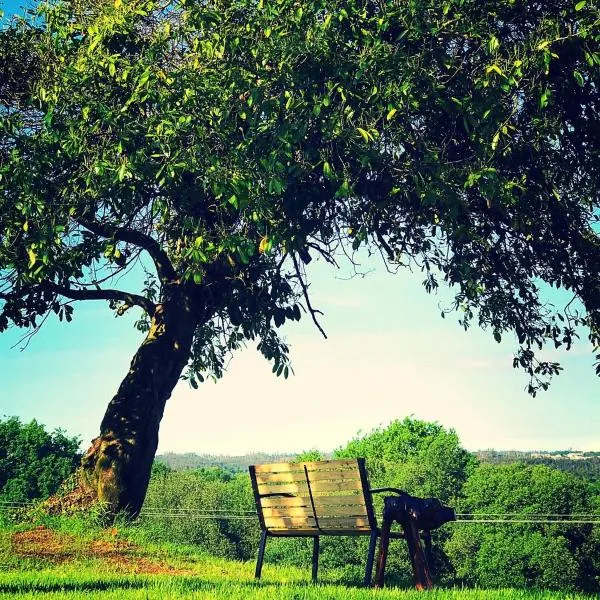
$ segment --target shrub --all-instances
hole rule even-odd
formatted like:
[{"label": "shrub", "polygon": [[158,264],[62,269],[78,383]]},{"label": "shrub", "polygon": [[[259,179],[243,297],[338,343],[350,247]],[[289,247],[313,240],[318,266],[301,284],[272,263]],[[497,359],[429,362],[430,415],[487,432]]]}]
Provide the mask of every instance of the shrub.
[{"label": "shrub", "polygon": [[79,448],[80,440],[75,437],[68,437],[65,432],[59,429],[48,434],[43,425],[34,420],[24,425],[16,416],[0,421],[0,502],[25,502],[30,500],[48,497],[56,492],[61,483],[76,469],[80,459]]}]

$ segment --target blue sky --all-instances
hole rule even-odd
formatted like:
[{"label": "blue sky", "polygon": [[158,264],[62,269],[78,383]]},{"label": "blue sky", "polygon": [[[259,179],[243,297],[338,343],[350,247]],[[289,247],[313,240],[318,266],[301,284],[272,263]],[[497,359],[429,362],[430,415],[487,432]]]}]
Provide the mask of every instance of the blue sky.
[{"label": "blue sky", "polygon": [[[236,355],[224,379],[216,384],[208,382],[195,391],[181,381],[168,404],[162,424],[159,451],[237,453],[252,451],[298,451],[311,448],[332,449],[350,439],[359,430],[365,431],[396,418],[412,415],[455,428],[467,448],[544,449],[572,448],[600,450],[600,381],[594,374],[591,346],[584,340],[569,353],[552,353],[561,360],[566,371],[554,381],[549,391],[532,398],[525,393],[526,374],[512,368],[513,343],[507,339],[498,345],[489,334],[474,328],[465,334],[452,317],[441,320],[438,307],[439,297],[428,296],[420,284],[422,276],[404,271],[392,277],[373,259],[363,266],[370,275],[344,280],[348,273],[337,273],[322,263],[311,267],[313,303],[326,313],[322,321],[330,339],[324,340],[308,319],[285,329],[296,375],[287,380],[274,378],[269,365],[252,347]],[[25,420],[35,418],[51,428],[61,427],[82,437],[85,446],[96,434],[106,405],[128,368],[129,362],[142,337],[132,326],[132,316],[115,319],[106,304],[86,302],[77,307],[73,324],[49,321],[24,352],[17,349],[21,332],[13,331],[0,335],[0,415],[16,415]],[[0,2],[7,14],[23,3]]]},{"label": "blue sky", "polygon": [[[311,270],[314,303],[326,313],[322,321],[330,339],[324,340],[307,318],[284,329],[290,345],[295,375],[287,380],[274,378],[268,364],[252,346],[236,355],[222,381],[206,383],[196,391],[181,381],[168,404],[162,424],[159,451],[226,453],[243,453],[249,451],[298,451],[311,448],[332,449],[350,439],[359,430],[365,431],[396,418],[412,415],[455,428],[467,448],[546,449],[570,448],[600,450],[600,425],[599,380],[594,374],[591,347],[584,340],[568,353],[551,353],[565,365],[565,372],[555,379],[549,391],[532,398],[525,392],[526,374],[512,368],[513,344],[507,340],[498,345],[490,334],[474,328],[464,333],[453,316],[440,319],[438,305],[441,297],[429,296],[421,286],[422,274],[405,271],[390,276],[377,260],[370,259],[362,266],[368,275],[347,280],[347,272],[337,272],[327,265],[317,263]],[[61,427],[84,438],[84,444],[96,435],[106,405],[117,388],[142,337],[131,325],[132,317],[115,318],[104,303],[85,302],[77,306],[73,323],[49,322],[23,352],[10,348],[19,340],[17,330],[0,335],[0,414],[20,416],[24,420],[35,418],[52,428]]]}]

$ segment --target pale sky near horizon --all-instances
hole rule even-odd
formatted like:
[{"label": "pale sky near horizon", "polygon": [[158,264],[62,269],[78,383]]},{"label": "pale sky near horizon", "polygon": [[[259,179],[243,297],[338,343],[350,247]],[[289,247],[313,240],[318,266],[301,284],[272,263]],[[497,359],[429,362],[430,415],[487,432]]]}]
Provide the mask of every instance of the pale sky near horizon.
[{"label": "pale sky near horizon", "polygon": [[[527,376],[512,367],[513,342],[506,340],[497,345],[490,334],[475,327],[465,334],[456,322],[456,314],[441,320],[438,307],[439,298],[427,295],[421,285],[422,275],[403,271],[394,277],[386,273],[380,263],[371,260],[364,268],[377,270],[364,278],[343,280],[325,265],[312,266],[314,304],[326,313],[322,321],[330,339],[324,340],[307,318],[285,328],[296,375],[286,380],[274,378],[269,364],[251,347],[235,356],[223,381],[203,384],[196,392],[180,381],[168,403],[161,429],[159,451],[237,454],[253,451],[295,452],[313,448],[332,450],[358,433],[409,415],[454,427],[468,449],[568,449],[600,450],[600,379],[594,375],[592,349],[585,338],[568,353],[556,352],[566,371],[554,381],[549,391],[532,398],[526,392]],[[142,337],[131,325],[131,316],[115,319],[105,304],[86,302],[77,307],[71,325],[50,320],[25,351],[10,348],[20,339],[18,330],[0,334],[0,415],[16,415],[25,421],[35,418],[51,429],[61,427],[82,438],[84,447],[97,433],[105,407],[117,388]],[[7,14],[15,10],[15,1],[0,2]]]}]

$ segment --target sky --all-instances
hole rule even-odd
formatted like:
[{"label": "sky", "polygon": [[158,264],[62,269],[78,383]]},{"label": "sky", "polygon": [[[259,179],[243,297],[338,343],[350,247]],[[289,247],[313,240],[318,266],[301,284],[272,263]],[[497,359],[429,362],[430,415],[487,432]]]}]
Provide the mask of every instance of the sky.
[{"label": "sky", "polygon": [[[513,342],[496,343],[490,334],[473,327],[466,333],[457,323],[457,314],[441,319],[439,305],[443,297],[427,295],[421,284],[422,274],[404,270],[395,275],[387,273],[378,259],[366,259],[360,269],[367,274],[348,278],[351,273],[314,261],[309,272],[314,305],[325,313],[322,322],[329,339],[324,339],[308,319],[284,326],[295,374],[287,380],[273,376],[269,363],[251,346],[235,355],[224,378],[216,383],[208,381],[193,391],[185,381],[178,384],[166,408],[161,428],[159,452],[189,452],[219,454],[241,454],[254,451],[295,452],[316,448],[327,451],[344,444],[357,434],[410,415],[454,428],[468,449],[567,449],[600,450],[600,381],[594,374],[592,349],[585,339],[569,352],[553,352],[566,369],[546,391],[533,398],[526,393],[527,374],[512,367]],[[87,301],[77,306],[72,324],[49,321],[22,352],[17,343],[22,332],[14,330],[0,335],[0,415],[16,415],[25,421],[35,418],[51,429],[60,427],[82,438],[84,447],[97,434],[101,418],[143,336],[132,327],[133,315],[115,318],[106,304]]]},{"label": "sky", "polygon": [[[341,445],[357,434],[409,415],[455,428],[467,449],[567,449],[600,450],[600,381],[594,374],[592,348],[584,339],[569,352],[555,352],[565,369],[548,390],[533,398],[526,393],[527,376],[511,367],[515,343],[505,339],[498,345],[490,334],[474,327],[464,333],[454,316],[440,319],[439,297],[427,295],[421,284],[422,274],[405,271],[390,276],[377,260],[364,260],[366,276],[347,279],[349,272],[336,272],[323,263],[311,265],[313,303],[326,314],[321,321],[329,337],[325,341],[309,319],[285,327],[295,375],[286,380],[272,376],[270,365],[251,346],[234,357],[222,381],[204,383],[197,391],[180,381],[167,405],[161,428],[159,451],[240,454],[253,451],[294,452],[312,449],[330,450]],[[67,324],[50,320],[21,352],[18,330],[0,334],[0,417],[16,415],[26,422],[34,418],[51,429],[60,428],[81,437],[83,447],[96,435],[106,406],[117,388],[142,337],[132,326],[133,314],[117,319],[104,303],[85,302],[76,307],[74,322]],[[17,3],[0,1],[0,6],[9,15]]]}]

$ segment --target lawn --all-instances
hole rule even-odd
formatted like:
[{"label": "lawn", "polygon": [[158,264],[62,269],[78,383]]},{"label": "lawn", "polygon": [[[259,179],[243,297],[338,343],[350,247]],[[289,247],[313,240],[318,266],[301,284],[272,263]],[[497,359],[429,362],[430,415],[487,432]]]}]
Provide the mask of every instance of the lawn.
[{"label": "lawn", "polygon": [[[321,583],[315,586],[309,583],[310,570],[266,565],[260,583],[253,580],[254,563],[224,560],[206,556],[189,547],[159,546],[135,543],[116,529],[81,531],[66,531],[43,526],[33,528],[4,529],[0,534],[0,600],[11,599],[43,598],[48,600],[56,598],[117,600],[185,598],[199,598],[211,600],[346,600],[389,599],[410,600],[423,598],[423,593],[395,588],[368,591],[344,580],[344,573],[328,570],[321,574]],[[432,600],[469,600],[488,599],[543,600],[588,599],[593,597],[580,594],[510,590],[451,590],[435,590],[425,596]]]}]

